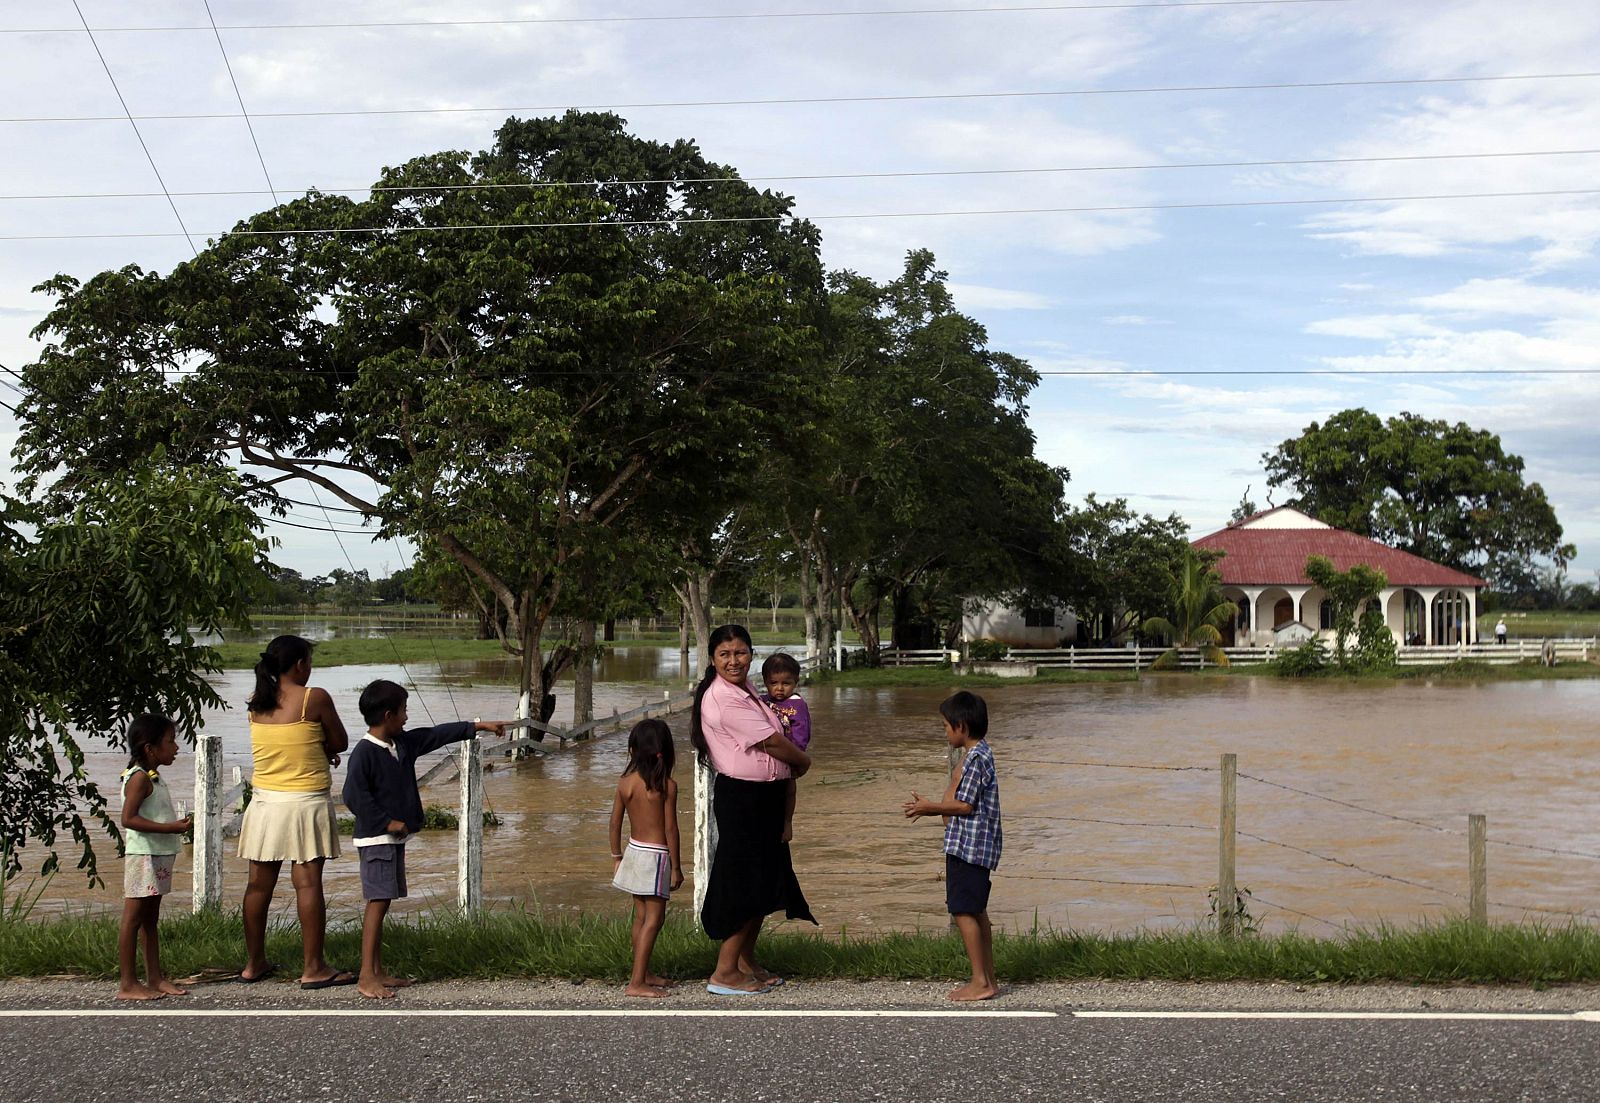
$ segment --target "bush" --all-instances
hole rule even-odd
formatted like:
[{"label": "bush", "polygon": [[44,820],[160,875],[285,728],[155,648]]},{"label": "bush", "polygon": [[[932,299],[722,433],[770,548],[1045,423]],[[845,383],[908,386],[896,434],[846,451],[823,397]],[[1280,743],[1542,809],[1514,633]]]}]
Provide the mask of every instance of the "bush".
[{"label": "bush", "polygon": [[1272,663],[1274,669],[1278,674],[1288,677],[1308,677],[1322,674],[1327,669],[1329,662],[1327,647],[1319,638],[1313,637],[1297,647],[1284,650]]},{"label": "bush", "polygon": [[1374,607],[1367,610],[1360,619],[1354,657],[1354,666],[1361,671],[1382,671],[1394,668],[1397,663],[1397,648],[1393,634],[1387,626],[1382,612]]},{"label": "bush", "polygon": [[1010,651],[1009,645],[997,640],[982,639],[973,641],[969,644],[968,654],[971,659],[977,661],[999,661],[1007,658]]}]

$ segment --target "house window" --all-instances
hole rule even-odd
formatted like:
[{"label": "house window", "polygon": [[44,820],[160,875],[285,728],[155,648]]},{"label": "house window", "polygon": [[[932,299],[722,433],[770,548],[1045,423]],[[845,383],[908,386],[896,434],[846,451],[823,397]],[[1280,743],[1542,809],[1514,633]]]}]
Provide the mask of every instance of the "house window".
[{"label": "house window", "polygon": [[1320,629],[1329,630],[1334,628],[1335,619],[1334,608],[1331,599],[1325,599],[1320,603],[1319,622]]},{"label": "house window", "polygon": [[1057,626],[1056,611],[1050,608],[1028,608],[1023,610],[1024,624],[1026,628],[1052,628]]}]

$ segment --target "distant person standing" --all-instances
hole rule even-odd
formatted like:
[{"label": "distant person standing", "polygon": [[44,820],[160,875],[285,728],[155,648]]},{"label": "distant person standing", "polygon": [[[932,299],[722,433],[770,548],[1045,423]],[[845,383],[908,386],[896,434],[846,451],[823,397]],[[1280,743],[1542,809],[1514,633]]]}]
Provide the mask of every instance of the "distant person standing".
[{"label": "distant person standing", "polygon": [[1502,616],[1497,622],[1494,631],[1497,644],[1503,645],[1507,644],[1508,628]]}]

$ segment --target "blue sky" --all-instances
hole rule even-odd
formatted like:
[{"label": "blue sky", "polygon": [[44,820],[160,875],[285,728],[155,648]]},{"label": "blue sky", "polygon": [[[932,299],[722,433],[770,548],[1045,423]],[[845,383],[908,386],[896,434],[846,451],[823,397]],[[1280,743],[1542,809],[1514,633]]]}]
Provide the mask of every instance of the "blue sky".
[{"label": "blue sky", "polygon": [[[933,172],[967,175],[772,182],[823,227],[825,262],[887,278],[910,248],[933,248],[964,309],[987,324],[993,343],[1047,371],[1103,374],[1048,377],[1032,402],[1040,455],[1073,471],[1068,493],[1127,496],[1139,509],[1180,512],[1198,535],[1220,526],[1247,485],[1266,503],[1260,453],[1347,405],[1460,420],[1498,433],[1548,491],[1579,553],[1573,577],[1587,580],[1600,565],[1600,276],[1600,195],[1361,202],[1361,198],[1593,188],[1600,147],[1600,77],[1463,81],[1590,72],[1600,67],[1600,4],[1550,0],[1533,7],[1504,0],[1330,0],[1277,4],[710,20],[593,21],[595,17],[772,13],[940,6],[906,0],[574,3],[212,0],[240,93],[251,113],[485,106],[534,110],[624,103],[967,94],[988,98],[621,109],[642,136],[696,139],[709,157],[757,176]],[[91,27],[197,27],[201,30],[97,31],[96,38],[133,114],[215,113],[229,118],[140,122],[152,159],[175,193],[265,187],[203,2],[80,3]],[[482,149],[503,112],[256,118],[256,137],[279,192],[369,184],[381,166],[443,148]],[[155,177],[127,120],[1,124],[0,195],[157,191]],[[36,354],[28,333],[48,304],[27,289],[58,270],[82,276],[132,262],[165,269],[189,252],[182,237],[6,241],[0,251],[0,362],[15,368]],[[120,106],[87,34],[0,33],[0,92],[8,117],[120,116]],[[0,235],[176,233],[174,213],[160,194],[148,198],[0,200]],[[394,547],[278,527],[278,561],[314,574],[353,561],[380,573],[401,564]],[[248,196],[178,196],[178,210],[199,241],[271,200]],[[834,220],[826,215],[1305,201],[1326,204]],[[1453,83],[1000,97],[1000,93],[1421,79]],[[0,10],[0,28],[82,28],[71,1],[41,0]],[[412,27],[240,29],[239,24],[442,20],[548,20],[540,23]],[[983,170],[1342,159],[1342,163],[970,175]],[[1348,159],[1538,152],[1541,156],[1355,161]],[[0,447],[9,452],[16,424],[0,410]],[[1244,369],[1256,375],[1175,374]]]}]

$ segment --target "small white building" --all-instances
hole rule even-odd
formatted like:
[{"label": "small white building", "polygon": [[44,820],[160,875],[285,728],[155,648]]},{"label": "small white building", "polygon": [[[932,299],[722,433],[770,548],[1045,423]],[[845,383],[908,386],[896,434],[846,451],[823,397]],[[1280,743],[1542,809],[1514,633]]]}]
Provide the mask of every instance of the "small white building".
[{"label": "small white building", "polygon": [[1255,646],[1283,643],[1312,634],[1331,635],[1333,611],[1326,594],[1305,576],[1305,561],[1313,555],[1327,557],[1340,572],[1361,564],[1384,572],[1388,585],[1375,597],[1399,645],[1478,643],[1476,621],[1484,580],[1345,530],[1336,529],[1292,507],[1278,507],[1254,515],[1192,542],[1197,549],[1224,553],[1215,566],[1221,577],[1223,595],[1237,607],[1233,623],[1224,633],[1224,645]]},{"label": "small white building", "polygon": [[1077,617],[1065,608],[1012,606],[999,599],[974,599],[968,601],[963,617],[961,637],[963,641],[993,640],[1018,648],[1056,648],[1064,638],[1075,639],[1077,634]]}]

